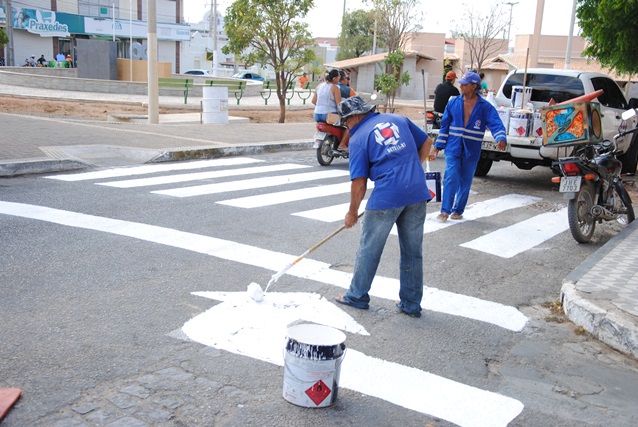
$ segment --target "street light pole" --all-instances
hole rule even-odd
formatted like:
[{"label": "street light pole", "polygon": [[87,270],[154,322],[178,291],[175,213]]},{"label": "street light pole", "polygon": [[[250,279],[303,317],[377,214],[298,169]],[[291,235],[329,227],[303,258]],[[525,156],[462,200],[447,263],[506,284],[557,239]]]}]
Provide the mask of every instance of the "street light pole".
[{"label": "street light pole", "polygon": [[518,2],[507,2],[503,4],[510,5],[510,13],[508,29],[507,37],[508,41],[508,51],[509,49],[510,38],[511,32],[512,12],[514,4],[515,5],[519,3]]}]

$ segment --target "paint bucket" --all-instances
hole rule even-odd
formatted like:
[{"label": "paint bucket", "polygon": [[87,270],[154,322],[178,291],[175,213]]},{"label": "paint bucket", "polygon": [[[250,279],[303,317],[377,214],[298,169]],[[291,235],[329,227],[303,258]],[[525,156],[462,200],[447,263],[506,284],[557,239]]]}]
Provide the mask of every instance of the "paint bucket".
[{"label": "paint bucket", "polygon": [[525,87],[525,95],[523,98],[523,86],[512,86],[512,92],[511,99],[512,107],[516,109],[523,108],[527,102],[530,102],[532,93],[532,87]]},{"label": "paint bucket", "polygon": [[532,113],[526,110],[520,110],[518,111],[513,111],[510,116],[509,122],[509,126],[508,135],[516,136],[521,137],[525,137],[529,136],[529,132],[531,124],[532,118]]},{"label": "paint bucket", "polygon": [[543,136],[542,115],[540,112],[537,112],[533,113],[533,122],[530,132],[530,136],[537,137],[541,137]]},{"label": "paint bucket", "polygon": [[228,87],[219,87],[203,86],[202,113],[202,123],[209,124],[228,124]]},{"label": "paint bucket", "polygon": [[311,324],[303,324],[288,328],[285,348],[284,369],[283,398],[289,402],[298,406],[314,408],[332,406],[337,400],[341,364],[345,353],[345,334],[337,329],[321,325]]}]

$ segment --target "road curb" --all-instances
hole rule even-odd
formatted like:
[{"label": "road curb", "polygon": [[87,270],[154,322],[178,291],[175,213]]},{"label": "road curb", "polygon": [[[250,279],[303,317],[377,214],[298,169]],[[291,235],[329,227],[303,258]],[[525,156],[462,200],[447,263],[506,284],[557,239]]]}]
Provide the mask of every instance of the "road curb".
[{"label": "road curb", "polygon": [[[281,151],[295,151],[307,149],[312,147],[312,141],[288,141],[279,143],[244,146],[228,146],[202,149],[184,150],[175,150],[165,151],[145,164],[178,161],[199,160],[242,155],[250,155],[276,152]],[[0,177],[9,177],[21,175],[60,172],[97,167],[92,164],[70,159],[32,159],[34,160],[13,161],[0,163]]]},{"label": "road curb", "polygon": [[560,296],[564,312],[568,319],[577,325],[581,326],[590,334],[615,349],[638,359],[638,325],[634,317],[615,307],[609,299],[596,299],[595,295],[577,289],[577,283],[593,268],[602,262],[612,251],[638,228],[638,221],[634,221],[586,259],[564,278]]},{"label": "road curb", "polygon": [[568,319],[582,327],[596,338],[615,349],[638,359],[638,329],[630,317],[618,309],[605,309],[584,298],[576,288],[575,283],[567,282],[561,287],[561,299],[564,312]]},{"label": "road curb", "polygon": [[0,177],[9,177],[21,175],[46,173],[68,171],[73,170],[84,169],[91,166],[79,161],[68,159],[35,159],[33,160],[14,161],[10,162],[0,163]]}]

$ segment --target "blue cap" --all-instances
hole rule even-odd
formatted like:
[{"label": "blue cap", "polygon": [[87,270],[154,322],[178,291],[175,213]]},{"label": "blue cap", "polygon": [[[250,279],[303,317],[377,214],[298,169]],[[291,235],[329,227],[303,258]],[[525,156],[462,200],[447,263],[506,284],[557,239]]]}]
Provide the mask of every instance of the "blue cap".
[{"label": "blue cap", "polygon": [[460,84],[475,84],[479,85],[481,84],[481,80],[480,76],[476,73],[472,72],[466,72],[457,82]]}]

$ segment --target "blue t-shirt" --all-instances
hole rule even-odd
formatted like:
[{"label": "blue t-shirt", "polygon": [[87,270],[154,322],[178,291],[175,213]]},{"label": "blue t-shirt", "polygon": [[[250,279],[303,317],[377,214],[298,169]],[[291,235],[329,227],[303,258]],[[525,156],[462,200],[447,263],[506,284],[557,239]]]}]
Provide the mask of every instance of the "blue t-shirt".
[{"label": "blue t-shirt", "polygon": [[424,201],[429,201],[431,197],[426,185],[425,173],[419,159],[418,150],[427,139],[426,133],[407,118],[399,115],[373,113],[367,115],[364,119],[351,129],[351,137],[349,145],[350,161],[350,179],[367,178],[375,182],[375,186],[365,208],[369,210],[380,210],[397,208]]}]

